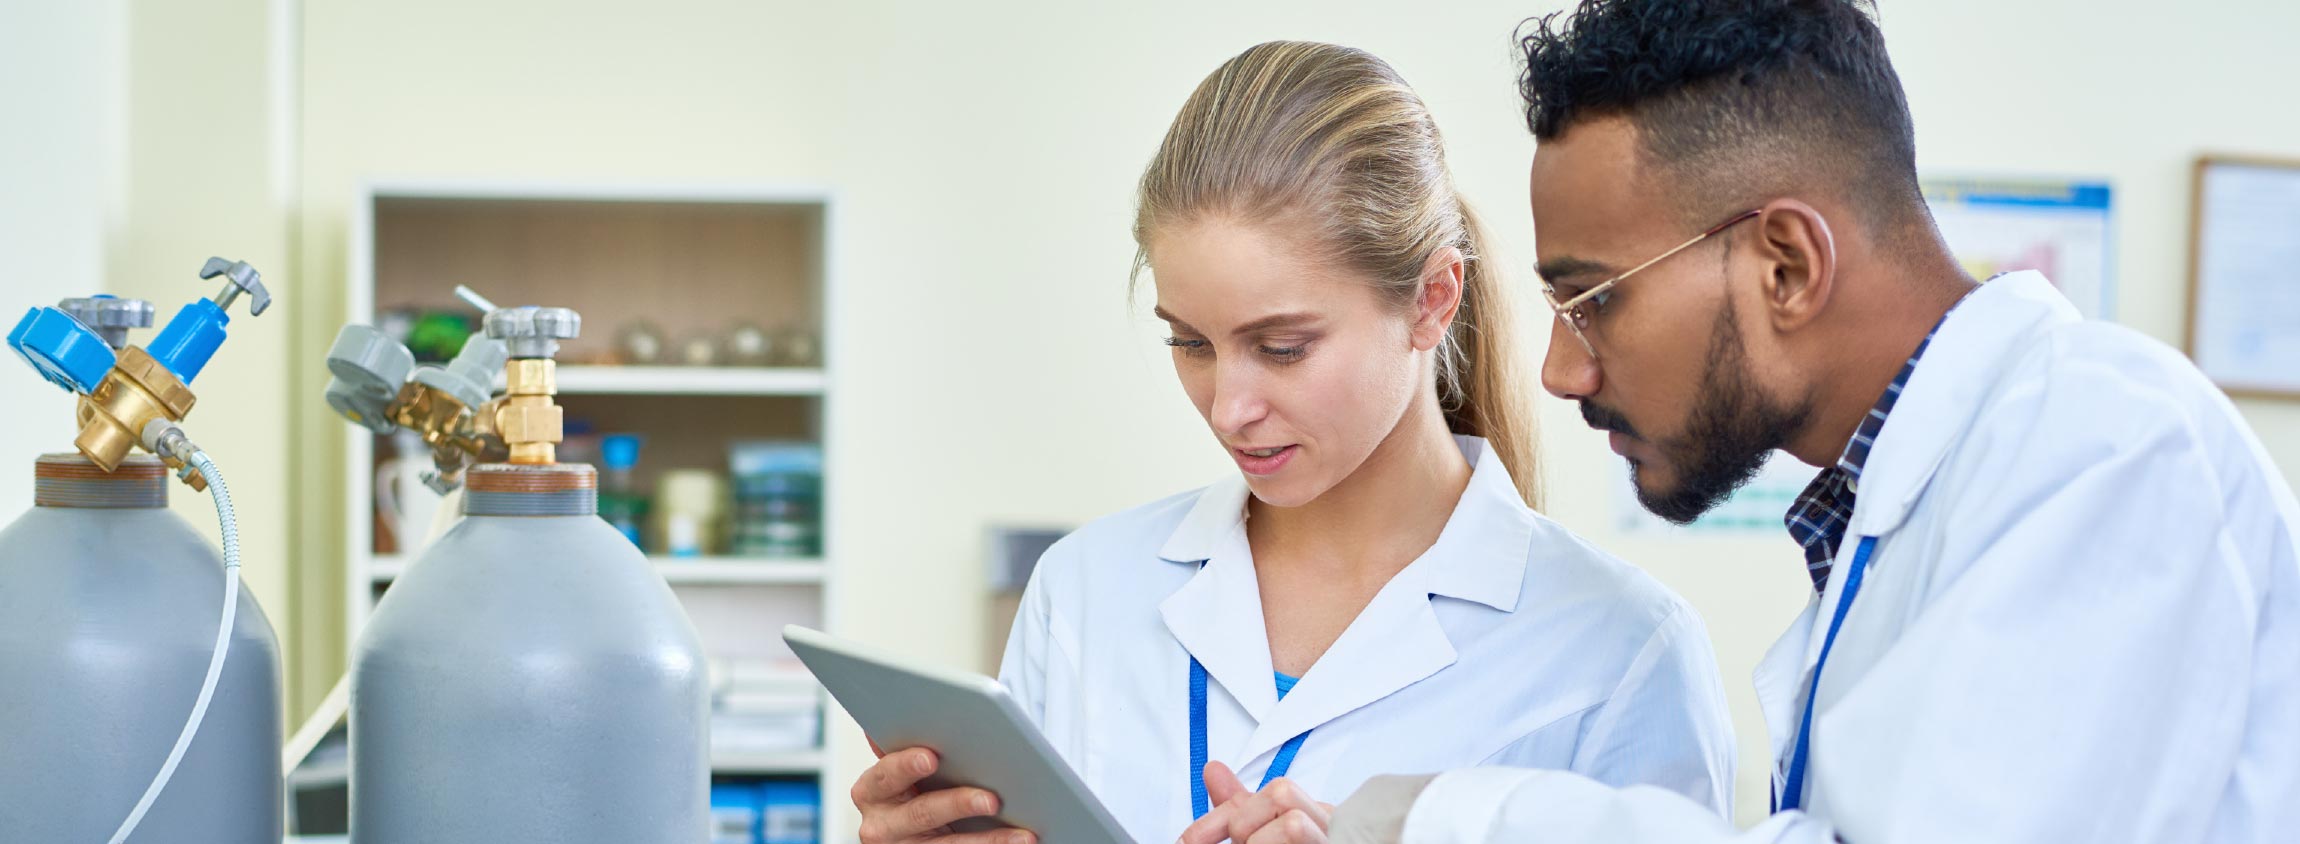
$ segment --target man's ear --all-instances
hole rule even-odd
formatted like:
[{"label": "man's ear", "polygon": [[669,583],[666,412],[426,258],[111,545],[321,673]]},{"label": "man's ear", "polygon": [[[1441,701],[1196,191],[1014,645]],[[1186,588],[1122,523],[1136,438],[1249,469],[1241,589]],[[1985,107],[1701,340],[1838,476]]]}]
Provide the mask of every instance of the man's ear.
[{"label": "man's ear", "polygon": [[1457,314],[1463,298],[1466,263],[1463,253],[1456,247],[1448,246],[1435,251],[1426,261],[1421,274],[1416,304],[1417,310],[1411,333],[1413,348],[1425,351],[1436,348],[1443,340]]},{"label": "man's ear", "polygon": [[1777,331],[1790,332],[1809,324],[1823,312],[1834,291],[1835,250],[1832,234],[1824,218],[1813,207],[1793,199],[1779,199],[1767,205],[1756,220],[1754,249],[1766,272],[1760,283],[1768,318]]}]

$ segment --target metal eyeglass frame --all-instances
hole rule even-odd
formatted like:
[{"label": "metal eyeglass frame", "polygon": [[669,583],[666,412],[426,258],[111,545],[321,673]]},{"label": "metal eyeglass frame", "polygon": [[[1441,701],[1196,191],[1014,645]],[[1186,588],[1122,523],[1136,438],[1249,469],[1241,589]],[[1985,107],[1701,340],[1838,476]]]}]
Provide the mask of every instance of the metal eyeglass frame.
[{"label": "metal eyeglass frame", "polygon": [[1564,324],[1595,361],[1599,356],[1585,330],[1588,317],[1582,307],[1584,303],[1607,292],[1626,279],[1714,236],[1740,222],[1759,216],[1764,209],[1758,208],[1743,212],[1642,263],[1563,301],[1557,299],[1555,289],[1546,278],[1540,282],[1545,301],[1550,305],[1559,321]]}]

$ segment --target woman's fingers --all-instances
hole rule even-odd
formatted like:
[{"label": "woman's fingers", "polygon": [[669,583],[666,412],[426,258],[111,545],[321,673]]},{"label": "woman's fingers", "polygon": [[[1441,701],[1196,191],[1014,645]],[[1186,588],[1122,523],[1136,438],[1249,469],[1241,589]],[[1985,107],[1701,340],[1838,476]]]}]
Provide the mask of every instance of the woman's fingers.
[{"label": "woman's fingers", "polygon": [[1217,806],[1226,804],[1239,797],[1250,793],[1233,771],[1220,761],[1212,761],[1207,764],[1202,772],[1211,805]]},{"label": "woman's fingers", "polygon": [[947,828],[952,824],[963,819],[994,815],[1001,805],[994,794],[979,788],[961,787],[919,793],[899,801],[875,803],[863,806],[858,838],[865,844],[904,844],[908,842],[982,841],[1001,842],[1012,840],[1010,835],[1003,837],[952,837]]},{"label": "woman's fingers", "polygon": [[999,800],[990,792],[979,788],[964,787],[932,791],[920,794],[889,813],[892,821],[881,825],[881,831],[892,835],[898,841],[929,837],[953,823],[964,819],[994,815],[999,810]]},{"label": "woman's fingers", "polygon": [[1327,827],[1333,806],[1315,800],[1295,782],[1286,778],[1279,778],[1266,786],[1258,793],[1268,798],[1282,809],[1302,811],[1321,828]]},{"label": "woman's fingers", "polygon": [[1019,829],[1002,829],[986,831],[954,834],[933,839],[931,844],[1035,844],[1036,840],[1035,835],[1028,831]]},{"label": "woman's fingers", "polygon": [[1214,806],[1208,814],[1198,819],[1186,828],[1178,840],[1178,844],[1218,844],[1229,839],[1230,818],[1245,808],[1245,800],[1234,800],[1229,803]]},{"label": "woman's fingers", "polygon": [[1295,808],[1281,815],[1259,829],[1249,838],[1238,840],[1238,844],[1327,844],[1324,823],[1313,818],[1309,812]]},{"label": "woman's fingers", "polygon": [[919,781],[932,774],[938,767],[938,760],[933,752],[924,748],[910,748],[885,756],[868,768],[856,782],[850,795],[858,809],[868,810],[871,806],[899,802],[911,793]]},{"label": "woman's fingers", "polygon": [[[1222,803],[1185,830],[1180,840],[1181,844],[1218,844],[1223,841],[1246,844],[1274,825],[1284,830],[1299,821],[1318,831],[1318,841],[1323,839],[1323,831],[1330,823],[1331,807],[1316,801],[1291,780],[1279,778],[1258,792],[1241,793]],[[1209,794],[1213,794],[1217,774],[1237,783],[1226,767],[1217,770],[1218,763],[1208,765]]]},{"label": "woman's fingers", "polygon": [[856,800],[856,809],[867,813],[876,805],[888,805],[908,800],[918,789],[918,781],[930,776],[942,764],[927,747],[911,747],[911,750],[901,750],[880,759],[863,771],[863,777],[856,777],[856,786],[845,795]]}]

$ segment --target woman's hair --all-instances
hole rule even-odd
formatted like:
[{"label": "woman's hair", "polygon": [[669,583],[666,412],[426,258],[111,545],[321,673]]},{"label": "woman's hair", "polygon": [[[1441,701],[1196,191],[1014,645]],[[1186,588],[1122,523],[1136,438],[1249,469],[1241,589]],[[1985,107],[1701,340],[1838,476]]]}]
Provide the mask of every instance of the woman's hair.
[{"label": "woman's hair", "polygon": [[1447,246],[1464,255],[1462,303],[1438,350],[1437,391],[1450,430],[1487,439],[1529,506],[1540,507],[1535,418],[1518,373],[1519,341],[1504,283],[1482,258],[1484,232],[1452,183],[1437,128],[1425,104],[1387,63],[1361,50],[1320,43],[1270,42],[1254,46],[1225,63],[1198,86],[1177,116],[1142,178],[1135,226],[1136,274],[1148,264],[1148,247],[1154,232],[1207,217],[1280,223],[1310,234],[1329,257],[1371,279],[1379,293],[1399,308],[1413,308],[1427,259]]}]

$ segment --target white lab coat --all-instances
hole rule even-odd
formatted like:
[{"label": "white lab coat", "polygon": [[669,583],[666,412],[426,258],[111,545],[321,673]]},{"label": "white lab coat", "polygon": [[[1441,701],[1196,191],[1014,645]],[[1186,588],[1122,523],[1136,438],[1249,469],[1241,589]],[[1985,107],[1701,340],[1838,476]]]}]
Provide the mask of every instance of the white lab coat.
[{"label": "white lab coat", "polygon": [[1405,842],[1860,842],[2292,842],[2300,838],[2300,507],[2230,403],[2175,351],[2117,325],[2083,321],[2041,275],[2021,272],[1986,283],[1945,319],[1867,457],[1850,529],[1826,586],[1757,668],[1756,681],[1776,757],[1774,788],[1781,788],[1808,681],[1860,536],[1880,539],[1822,674],[1814,723],[1806,810],[1778,814],[1743,834],[1672,794],[1613,789],[1569,773],[1472,769],[1440,775],[1406,814]]},{"label": "white lab coat", "polygon": [[1288,775],[1318,800],[1339,801],[1373,775],[1491,764],[1571,769],[1608,784],[1654,784],[1711,813],[1730,807],[1734,740],[1710,643],[1695,611],[1644,573],[1597,550],[1524,506],[1504,466],[1479,438],[1457,438],[1474,467],[1469,485],[1434,545],[1387,584],[1283,701],[1277,699],[1258,586],[1244,528],[1247,487],[1237,478],[1093,522],[1050,548],[1032,575],[1006,653],[1000,678],[1074,769],[1138,841],[1171,842],[1191,821],[1188,696],[1189,659],[1194,655],[1208,671],[1208,754],[1256,785],[1285,740],[1312,728]]}]

